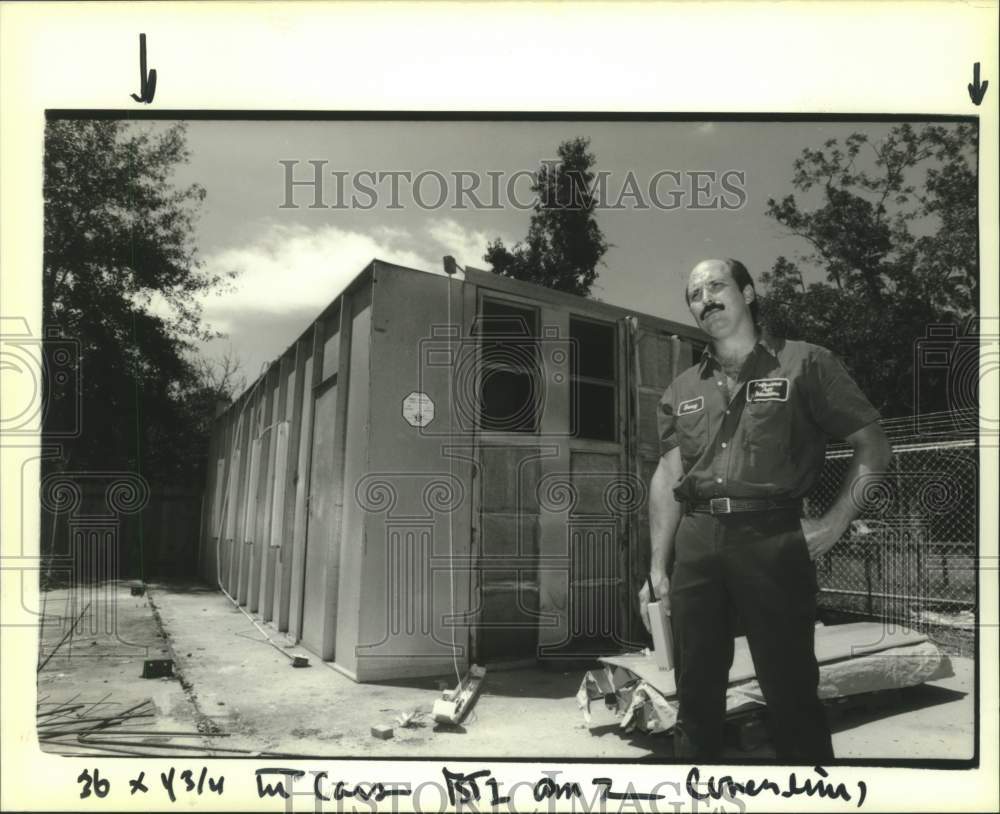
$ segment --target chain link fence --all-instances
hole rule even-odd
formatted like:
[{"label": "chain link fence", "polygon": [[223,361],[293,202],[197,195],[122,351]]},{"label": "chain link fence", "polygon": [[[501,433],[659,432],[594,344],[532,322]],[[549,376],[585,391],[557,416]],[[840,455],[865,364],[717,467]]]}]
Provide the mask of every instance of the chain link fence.
[{"label": "chain link fence", "polygon": [[[854,497],[867,507],[836,547],[817,562],[821,609],[827,613],[878,619],[893,626],[921,630],[961,653],[971,652],[977,594],[978,455],[976,441],[966,439],[934,443],[894,444],[895,457],[891,471],[885,478],[860,478],[854,485]],[[829,452],[820,479],[805,508],[806,516],[819,516],[832,504],[845,480],[851,451],[839,449]]]}]

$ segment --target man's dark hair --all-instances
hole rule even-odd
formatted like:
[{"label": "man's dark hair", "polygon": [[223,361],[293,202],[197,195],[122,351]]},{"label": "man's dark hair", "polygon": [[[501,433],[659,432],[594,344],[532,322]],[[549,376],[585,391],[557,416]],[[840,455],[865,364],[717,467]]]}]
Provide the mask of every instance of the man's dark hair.
[{"label": "man's dark hair", "polygon": [[[740,261],[727,257],[724,261],[733,279],[736,283],[741,293],[746,286],[752,287],[755,296],[749,307],[752,319],[755,326],[760,327],[760,311],[759,300],[753,279],[746,267]],[[690,305],[690,300],[689,293],[685,284],[685,300]]]}]

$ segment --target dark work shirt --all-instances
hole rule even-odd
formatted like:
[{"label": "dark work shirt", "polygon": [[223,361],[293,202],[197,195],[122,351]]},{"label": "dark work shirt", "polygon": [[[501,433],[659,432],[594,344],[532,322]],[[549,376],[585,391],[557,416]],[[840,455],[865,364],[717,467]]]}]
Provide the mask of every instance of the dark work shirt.
[{"label": "dark work shirt", "polygon": [[[877,412],[836,357],[825,348],[805,342],[778,339],[762,336],[742,367],[733,401],[727,392],[725,375],[709,347],[699,362],[679,375],[664,392],[657,411],[661,456],[679,445],[684,475],[674,489],[677,499],[689,501],[720,497],[743,498],[801,498],[811,492],[824,462],[827,439],[842,439],[880,418]],[[737,407],[741,394],[745,394],[746,403],[740,414]]]}]

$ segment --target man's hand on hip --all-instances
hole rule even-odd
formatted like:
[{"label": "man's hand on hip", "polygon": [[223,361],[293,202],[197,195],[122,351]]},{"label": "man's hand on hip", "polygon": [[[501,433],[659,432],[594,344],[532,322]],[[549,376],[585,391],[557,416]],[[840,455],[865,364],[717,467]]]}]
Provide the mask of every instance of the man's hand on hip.
[{"label": "man's hand on hip", "polygon": [[669,580],[665,575],[653,579],[653,585],[655,593],[655,599],[650,597],[649,580],[644,582],[639,592],[639,607],[640,615],[647,632],[651,632],[648,611],[648,605],[650,601],[660,601],[663,612],[670,614],[669,593]]},{"label": "man's hand on hip", "polygon": [[805,538],[811,559],[816,560],[830,550],[840,538],[842,531],[829,523],[823,518],[816,519],[810,518],[802,518],[800,522]]}]

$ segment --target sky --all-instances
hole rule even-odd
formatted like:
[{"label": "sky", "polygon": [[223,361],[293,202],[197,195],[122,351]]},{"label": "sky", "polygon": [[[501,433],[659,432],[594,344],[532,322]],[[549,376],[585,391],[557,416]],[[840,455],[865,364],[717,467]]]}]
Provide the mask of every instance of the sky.
[{"label": "sky", "polygon": [[[606,302],[682,322],[691,321],[682,294],[689,269],[706,257],[732,257],[742,260],[756,278],[781,255],[792,258],[809,247],[766,215],[767,200],[792,193],[793,163],[803,149],[861,130],[877,141],[889,131],[889,125],[865,123],[418,121],[189,121],[190,162],[175,173],[175,184],[199,183],[208,191],[197,225],[196,244],[207,271],[237,271],[232,289],[202,298],[207,324],[226,335],[200,348],[209,359],[234,352],[249,381],[285,350],[347,283],[374,257],[440,274],[442,255],[452,254],[460,265],[487,268],[482,256],[487,242],[500,236],[509,247],[526,235],[530,217],[527,173],[555,158],[558,143],[576,137],[588,137],[598,171],[606,173],[607,207],[596,212],[598,222],[610,246],[591,294]],[[314,178],[312,161],[322,162],[322,208],[316,208],[313,188],[294,187],[290,206],[285,208],[287,161],[296,181]],[[473,173],[481,182],[476,194],[489,207],[478,208],[464,195],[465,209],[454,208],[459,192],[454,173]],[[447,184],[445,205],[434,207],[443,188],[435,175],[425,175],[414,197],[414,184],[400,175],[394,201],[389,173],[409,172],[414,179],[422,172],[439,172]],[[376,190],[375,200],[351,186],[359,179]],[[500,179],[500,195],[492,201],[489,172]],[[621,197],[632,173],[638,195]],[[661,206],[655,206],[648,189],[655,182]],[[512,206],[505,193],[509,182],[518,205]],[[358,174],[365,172],[383,173],[381,182]],[[716,181],[691,174],[715,172]],[[691,184],[709,185],[696,195]],[[694,209],[714,199],[716,207]],[[728,189],[719,185],[727,172]]]}]

